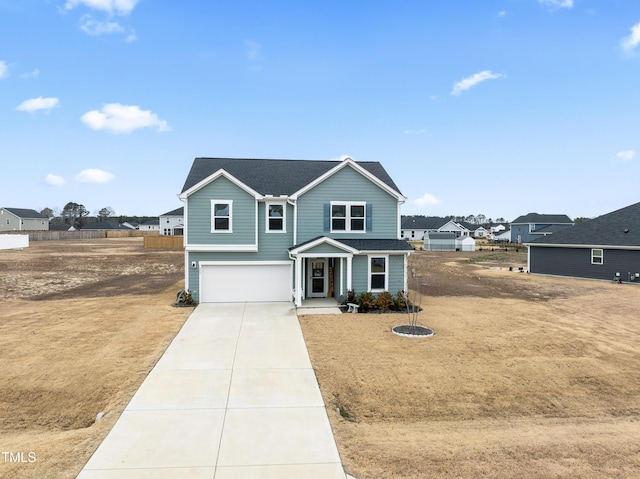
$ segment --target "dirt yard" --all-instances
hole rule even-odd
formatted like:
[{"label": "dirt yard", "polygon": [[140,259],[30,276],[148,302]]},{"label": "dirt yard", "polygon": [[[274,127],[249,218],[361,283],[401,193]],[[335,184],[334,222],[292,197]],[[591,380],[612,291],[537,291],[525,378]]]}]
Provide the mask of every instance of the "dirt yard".
[{"label": "dirt yard", "polygon": [[[84,241],[32,242],[29,248],[19,251],[0,251],[0,478],[74,478],[100,443],[141,383],[183,323],[192,308],[173,308],[176,292],[183,287],[183,255],[181,251],[144,250],[141,238]],[[101,412],[107,413],[101,421],[94,424],[96,415]]]},{"label": "dirt yard", "polygon": [[[409,264],[427,285],[419,323],[432,328],[436,335],[427,339],[403,338],[390,333],[391,327],[406,322],[406,315],[322,315],[301,317],[301,323],[346,470],[359,479],[428,478],[640,478],[640,285],[634,285],[539,277],[507,270],[525,265],[526,252],[480,251],[473,253],[413,253]],[[0,251],[0,478],[74,478],[111,427],[138,387],[192,310],[172,307],[176,293],[183,285],[183,252],[144,250],[141,238],[73,242],[34,242],[24,251]],[[94,424],[97,413],[105,411],[104,419]]]},{"label": "dirt yard", "polygon": [[359,479],[416,478],[594,478],[640,478],[640,285],[541,277],[517,272],[518,266],[526,266],[526,253],[480,251],[473,253],[414,252],[409,263],[427,284],[418,324],[434,329],[434,337],[420,339],[395,336],[390,328],[407,322],[406,314],[367,315],[303,316],[301,323],[346,471]]}]

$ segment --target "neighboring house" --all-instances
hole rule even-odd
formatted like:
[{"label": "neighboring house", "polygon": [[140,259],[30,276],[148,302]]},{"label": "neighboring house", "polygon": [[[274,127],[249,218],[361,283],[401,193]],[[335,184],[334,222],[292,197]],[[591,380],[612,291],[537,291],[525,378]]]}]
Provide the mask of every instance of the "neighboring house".
[{"label": "neighboring house", "polygon": [[492,226],[491,229],[491,233],[493,234],[501,232],[506,230],[507,228],[502,224],[497,224],[499,225]]},{"label": "neighboring house", "polygon": [[560,214],[546,214],[530,213],[519,217],[512,222],[510,226],[512,243],[527,243],[539,237],[573,226],[573,222],[568,216]]},{"label": "neighboring house", "polygon": [[394,292],[407,289],[407,258],[412,249],[400,236],[400,206],[406,199],[379,162],[357,162],[349,158],[338,161],[274,160],[209,158],[195,158],[179,198],[184,202],[185,286],[198,302],[292,301],[299,307],[304,298],[343,296],[349,291]]},{"label": "neighboring house", "polygon": [[153,218],[139,225],[137,229],[143,231],[160,231],[160,222],[159,218]]},{"label": "neighboring house", "polygon": [[456,251],[456,234],[447,232],[426,232],[424,240],[424,250],[431,251]]},{"label": "neighboring house", "polygon": [[484,238],[488,237],[489,231],[488,233],[487,229],[482,226],[477,226],[476,224],[475,229],[471,229],[471,236],[474,238]]},{"label": "neighboring house", "polygon": [[539,237],[528,243],[528,268],[530,273],[607,280],[611,280],[617,275],[623,281],[631,281],[640,283],[640,202],[562,230],[548,236]]},{"label": "neighboring house", "polygon": [[163,214],[159,218],[160,235],[183,235],[184,229],[184,206]]},{"label": "neighboring house", "polygon": [[459,222],[455,222],[454,220],[449,220],[436,231],[441,232],[455,233],[456,237],[465,236],[470,236],[470,230],[463,224]]},{"label": "neighboring house", "polygon": [[34,231],[49,230],[49,218],[32,209],[12,208],[0,208],[0,231]]},{"label": "neighboring house", "polygon": [[508,229],[498,232],[492,233],[491,238],[492,239],[496,242],[504,242],[508,243],[511,242],[511,231]]},{"label": "neighboring house", "polygon": [[99,231],[106,230],[129,230],[131,229],[118,223],[119,222],[106,220],[104,221],[92,221],[85,224],[81,227],[81,230],[101,230]]},{"label": "neighboring house", "polygon": [[402,216],[401,223],[401,237],[409,241],[422,241],[425,237],[425,233],[432,231],[436,231],[443,225],[447,223],[448,219],[439,217],[411,216]]}]

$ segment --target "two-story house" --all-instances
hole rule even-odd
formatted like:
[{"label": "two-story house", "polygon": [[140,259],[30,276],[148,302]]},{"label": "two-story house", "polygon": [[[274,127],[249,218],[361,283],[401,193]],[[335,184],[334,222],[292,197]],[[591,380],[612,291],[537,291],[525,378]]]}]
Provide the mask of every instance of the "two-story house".
[{"label": "two-story house", "polygon": [[527,243],[536,239],[570,227],[574,224],[568,216],[563,214],[547,214],[529,213],[526,215],[520,216],[511,222],[510,228],[511,234],[511,243]]},{"label": "two-story house", "polygon": [[184,229],[184,208],[181,207],[165,213],[159,216],[160,235],[183,235]]},{"label": "two-story house", "polygon": [[45,231],[49,229],[49,218],[32,209],[0,207],[0,231],[38,231],[43,230]]},{"label": "two-story house", "polygon": [[292,301],[299,307],[305,297],[338,297],[352,291],[393,292],[407,289],[407,258],[412,249],[400,236],[400,206],[406,199],[379,162],[357,162],[349,158],[332,161],[195,158],[179,197],[184,203],[185,286],[198,302]]}]

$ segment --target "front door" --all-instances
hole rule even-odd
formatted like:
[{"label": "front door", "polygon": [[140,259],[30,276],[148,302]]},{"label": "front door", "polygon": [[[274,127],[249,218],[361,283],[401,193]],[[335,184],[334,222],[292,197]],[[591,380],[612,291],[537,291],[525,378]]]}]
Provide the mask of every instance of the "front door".
[{"label": "front door", "polygon": [[307,297],[327,297],[327,285],[328,281],[327,268],[327,262],[325,258],[312,258],[308,260],[307,271]]}]

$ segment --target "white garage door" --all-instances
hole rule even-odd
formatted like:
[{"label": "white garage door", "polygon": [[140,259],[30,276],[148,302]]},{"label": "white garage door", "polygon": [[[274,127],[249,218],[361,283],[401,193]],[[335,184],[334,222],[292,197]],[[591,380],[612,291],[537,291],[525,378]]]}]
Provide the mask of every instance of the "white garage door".
[{"label": "white garage door", "polygon": [[219,302],[268,302],[281,301],[288,302],[292,300],[292,278],[291,274],[292,268],[291,263],[253,263],[241,264],[201,263],[200,278],[200,302],[206,303]]}]

